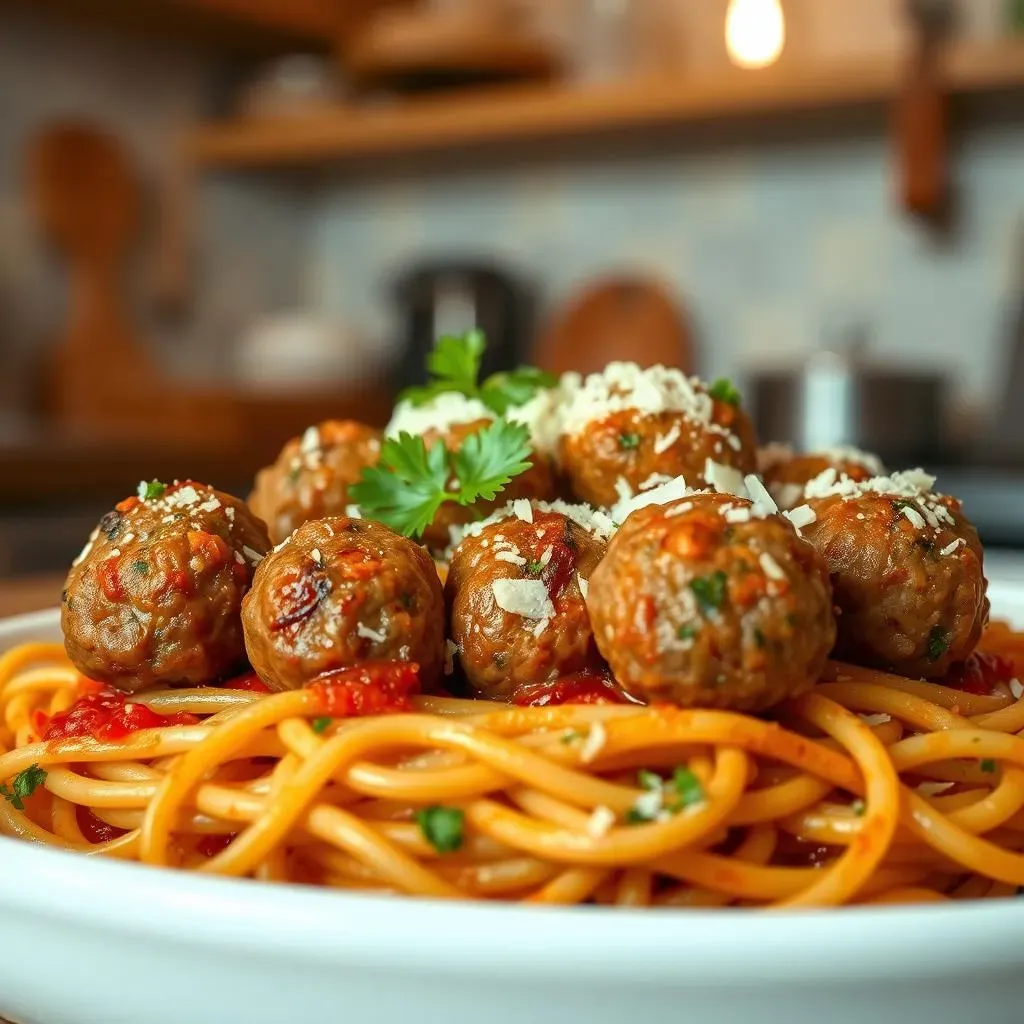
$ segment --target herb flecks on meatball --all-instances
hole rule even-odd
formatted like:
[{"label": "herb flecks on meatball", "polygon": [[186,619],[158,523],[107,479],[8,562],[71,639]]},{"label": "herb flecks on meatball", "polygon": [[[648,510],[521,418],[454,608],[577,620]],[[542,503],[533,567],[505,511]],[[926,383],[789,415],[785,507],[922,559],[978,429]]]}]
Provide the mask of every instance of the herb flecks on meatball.
[{"label": "herb flecks on meatball", "polygon": [[989,614],[981,545],[974,527],[962,513],[959,501],[933,492],[935,478],[917,469],[857,482],[828,470],[807,484],[804,496],[816,519],[804,527],[804,535],[821,552],[828,566],[840,615],[836,655],[850,661],[914,676],[939,679],[952,664],[965,660],[975,649]]},{"label": "herb flecks on meatball", "polygon": [[424,549],[380,524],[346,517],[335,517],[306,523],[262,561],[242,610],[246,649],[255,670],[275,690],[296,689],[324,674],[370,661],[399,661],[418,664],[422,689],[430,690],[440,678],[444,661],[445,621],[443,592],[433,561]]},{"label": "herb flecks on meatball", "polygon": [[572,510],[573,517],[519,500],[509,506],[509,513],[469,532],[453,552],[446,590],[451,612],[451,632],[465,676],[478,696],[512,701],[521,689],[577,673],[599,670],[603,663],[594,641],[586,605],[589,578],[604,553],[601,517],[592,523],[584,510]]},{"label": "herb flecks on meatball", "polygon": [[633,512],[611,541],[606,555],[590,579],[588,606],[597,643],[623,689],[644,701],[668,701],[683,706],[720,707],[755,712],[808,689],[817,681],[836,636],[828,574],[822,559],[783,516],[768,513],[745,498],[703,492],[666,505],[652,505]]},{"label": "herb flecks on meatball", "polygon": [[83,674],[130,692],[154,685],[195,685],[211,683],[245,666],[246,660],[240,617],[241,602],[249,588],[254,568],[270,547],[266,528],[241,501],[203,484],[187,481],[168,485],[153,481],[140,484],[137,495],[126,499],[104,515],[69,573],[62,604],[62,627],[69,657]]},{"label": "herb flecks on meatball", "polygon": [[304,522],[330,515],[344,515],[350,502],[348,489],[360,479],[363,468],[376,463],[380,452],[381,432],[353,421],[328,421],[307,429],[301,437],[291,439],[284,447],[275,462],[258,473],[248,506],[266,522],[273,542],[280,543]]},{"label": "herb flecks on meatball", "polygon": [[560,458],[576,497],[596,505],[610,506],[627,492],[635,492],[654,482],[682,476],[693,487],[705,487],[704,470],[707,459],[751,473],[755,467],[755,443],[749,418],[741,407],[738,393],[726,380],[709,386],[674,369],[659,366],[643,369],[631,363],[611,363],[603,373],[589,375],[580,386],[570,392],[562,412]]}]

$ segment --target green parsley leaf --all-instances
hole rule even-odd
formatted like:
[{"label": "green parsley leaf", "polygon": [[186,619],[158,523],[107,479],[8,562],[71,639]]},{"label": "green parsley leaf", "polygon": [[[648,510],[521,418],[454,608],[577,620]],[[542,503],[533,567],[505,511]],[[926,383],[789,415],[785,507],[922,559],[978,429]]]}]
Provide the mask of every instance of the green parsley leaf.
[{"label": "green parsley leaf", "polygon": [[526,569],[528,575],[533,576],[539,576],[542,572],[544,568],[544,564],[539,560],[531,560],[527,562]]},{"label": "green parsley leaf", "polygon": [[625,432],[619,434],[618,442],[621,449],[627,450],[636,449],[640,443],[640,434],[633,432]]},{"label": "green parsley leaf", "polygon": [[560,743],[567,745],[582,737],[582,733],[578,730],[568,730],[560,739]]},{"label": "green parsley leaf", "polygon": [[934,626],[929,633],[927,641],[927,659],[932,662],[939,660],[947,651],[950,645],[952,637],[948,630],[941,626]]},{"label": "green parsley leaf", "polygon": [[702,785],[698,777],[688,768],[684,766],[680,766],[675,769],[671,783],[671,788],[679,798],[669,805],[669,810],[675,813],[685,808],[704,802],[705,797]]},{"label": "green parsley leaf", "polygon": [[140,499],[144,501],[158,499],[164,494],[167,489],[167,485],[155,479],[148,482],[141,481],[137,489],[137,494]]},{"label": "green parsley leaf", "polygon": [[860,817],[864,815],[866,810],[866,805],[864,799],[855,799],[851,805],[851,809],[856,816]]},{"label": "green parsley leaf", "polygon": [[144,575],[149,573],[150,565],[146,562],[141,560],[137,560],[132,562],[132,569],[138,574]]},{"label": "green parsley leaf", "polygon": [[499,419],[482,430],[467,437],[457,451],[451,454],[451,462],[460,487],[456,500],[462,505],[471,505],[479,499],[492,500],[511,480],[531,467],[528,457],[531,453],[530,434],[526,425]]},{"label": "green parsley leaf", "polygon": [[996,770],[996,761],[993,759],[987,758],[980,761],[980,770],[984,773],[994,773]]},{"label": "green parsley leaf", "polygon": [[395,438],[388,438],[383,443],[378,464],[363,469],[361,480],[350,488],[351,499],[359,505],[365,517],[376,519],[405,536],[419,537],[430,523],[442,503],[455,497],[446,490],[451,473],[447,452],[442,441],[437,440],[428,452],[421,436],[415,436],[402,432]]},{"label": "green parsley leaf", "polygon": [[640,769],[637,776],[640,787],[649,791],[657,790],[663,786],[664,782],[663,778],[657,773],[652,771]]},{"label": "green parsley leaf", "polygon": [[706,615],[711,611],[720,609],[725,600],[727,577],[724,571],[718,570],[706,576],[696,578],[690,581],[689,586],[696,598],[702,613]]},{"label": "green parsley leaf", "polygon": [[693,639],[696,635],[698,631],[698,627],[694,624],[684,624],[678,628],[677,633],[678,639],[685,641]]},{"label": "green parsley leaf", "polygon": [[45,780],[47,773],[36,762],[14,776],[10,789],[6,784],[0,784],[0,794],[11,803],[16,810],[24,810],[24,799],[30,797],[34,792]]},{"label": "green parsley leaf", "polygon": [[559,380],[551,374],[534,367],[522,366],[510,371],[493,374],[484,381],[480,389],[480,399],[493,411],[499,415],[504,415],[509,408],[520,406],[531,400],[539,390],[555,387]]},{"label": "green parsley leaf", "polygon": [[443,854],[457,851],[463,844],[464,813],[461,809],[434,805],[418,810],[415,814],[415,819],[424,837],[436,851]]},{"label": "green parsley leaf", "polygon": [[331,724],[333,720],[330,716],[325,716],[321,717],[317,717],[310,722],[310,726],[315,733],[320,734],[324,733]]},{"label": "green parsley leaf", "polygon": [[733,383],[727,378],[719,378],[712,383],[708,389],[708,393],[712,398],[729,404],[737,407],[741,401],[741,397],[740,393]]},{"label": "green parsley leaf", "polygon": [[639,824],[646,823],[654,819],[650,817],[642,810],[636,807],[632,807],[627,810],[624,821],[629,824]]}]

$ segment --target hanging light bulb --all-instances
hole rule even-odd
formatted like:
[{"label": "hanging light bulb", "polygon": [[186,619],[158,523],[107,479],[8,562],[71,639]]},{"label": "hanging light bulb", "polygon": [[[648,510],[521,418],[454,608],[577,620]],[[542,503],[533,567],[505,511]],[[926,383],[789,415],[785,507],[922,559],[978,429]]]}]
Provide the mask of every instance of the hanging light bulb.
[{"label": "hanging light bulb", "polygon": [[726,46],[730,59],[738,66],[751,69],[762,68],[774,63],[781,53],[785,42],[785,22],[780,0],[730,0],[726,13],[725,30]]}]

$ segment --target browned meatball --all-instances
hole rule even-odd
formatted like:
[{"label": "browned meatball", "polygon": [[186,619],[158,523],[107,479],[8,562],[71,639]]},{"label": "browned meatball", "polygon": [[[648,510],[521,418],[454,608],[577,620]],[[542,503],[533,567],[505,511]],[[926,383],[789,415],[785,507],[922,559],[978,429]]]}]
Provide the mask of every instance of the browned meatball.
[{"label": "browned meatball", "polygon": [[865,481],[884,472],[881,462],[874,456],[851,449],[836,449],[832,451],[802,454],[791,454],[787,457],[770,460],[767,465],[762,466],[762,475],[767,488],[781,509],[792,509],[804,503],[803,492],[808,482],[829,469],[856,482]]},{"label": "browned meatball", "polygon": [[[581,394],[603,396],[609,389],[620,408],[593,419],[586,419],[589,406],[579,397],[569,402],[559,457],[577,499],[599,506],[611,506],[620,496],[621,480],[633,493],[650,486],[661,477],[682,477],[694,488],[707,486],[705,468],[707,460],[751,474],[756,468],[756,444],[750,420],[732,389],[711,394],[703,383],[685,378],[681,373],[658,367],[645,371],[632,370],[625,379],[634,389],[631,393],[624,382],[621,394],[602,377],[600,389],[590,377]],[[630,396],[643,386],[660,384],[685,408],[670,407],[656,412],[629,406]]]},{"label": "browned meatball", "polygon": [[[548,500],[556,497],[556,486],[550,461],[542,454],[534,451],[530,456],[531,468],[513,479],[494,500],[478,502],[470,506],[461,506],[453,502],[443,504],[423,536],[424,543],[434,550],[444,550],[450,543],[450,528],[467,524],[487,516],[497,508],[516,498]],[[468,437],[489,426],[492,420],[479,419],[470,422],[453,425],[444,431],[429,430],[423,435],[427,449],[440,438],[450,451],[457,451]]]},{"label": "browned meatball", "polygon": [[828,574],[822,559],[782,516],[752,517],[750,501],[723,494],[700,493],[665,506],[649,506],[633,513],[609,544],[607,554],[591,577],[588,604],[597,643],[622,687],[636,698],[682,705],[756,711],[807,690],[817,681],[836,636]]},{"label": "browned meatball", "polygon": [[353,421],[327,421],[307,430],[302,437],[289,440],[274,463],[257,474],[254,490],[249,499],[250,509],[267,523],[271,539],[275,544],[281,542],[306,521],[332,515],[344,515],[350,502],[347,489],[359,480],[363,469],[377,463],[380,454],[381,432]]},{"label": "browned meatball", "polygon": [[477,535],[466,536],[453,553],[446,591],[451,609],[451,631],[467,681],[480,696],[511,701],[519,688],[599,667],[602,663],[593,636],[582,591],[604,552],[604,543],[564,514],[535,508],[529,521],[513,516],[485,526]]},{"label": "browned meatball", "polygon": [[270,546],[265,527],[240,500],[198,483],[188,481],[167,486],[154,482],[140,485],[139,496],[127,498],[104,516],[70,571],[63,596],[61,621],[68,655],[82,674],[130,692],[154,685],[206,684],[246,666],[240,614],[242,599],[250,587],[253,569]]},{"label": "browned meatball", "polygon": [[[941,677],[951,664],[964,660],[975,649],[989,614],[982,548],[976,532],[954,499],[907,485],[903,473],[858,485],[846,484],[847,496],[833,495],[807,500],[817,519],[803,528],[804,535],[822,554],[828,566],[839,613],[837,656],[855,663],[884,668],[911,676]],[[868,488],[882,487],[882,493]]]},{"label": "browned meatball", "polygon": [[296,689],[325,673],[371,661],[396,660],[419,664],[422,688],[434,687],[443,669],[445,618],[442,588],[433,562],[424,549],[378,523],[344,517],[337,517],[307,522],[262,561],[242,610],[246,649],[255,671],[274,690]]}]

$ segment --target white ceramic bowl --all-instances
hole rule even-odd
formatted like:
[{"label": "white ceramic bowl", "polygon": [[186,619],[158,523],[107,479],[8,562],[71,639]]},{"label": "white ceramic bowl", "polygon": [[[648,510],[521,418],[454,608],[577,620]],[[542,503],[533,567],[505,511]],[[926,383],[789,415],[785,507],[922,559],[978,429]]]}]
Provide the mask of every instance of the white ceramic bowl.
[{"label": "white ceramic bowl", "polygon": [[[615,911],[601,908],[543,909],[356,896],[176,873],[44,850],[0,838],[0,1013],[27,1024],[307,1024],[314,1022],[488,1024],[552,1021],[736,1024],[871,1024],[894,1021],[936,1024],[1007,1024],[1024,1020],[1024,903],[1011,899],[942,906],[870,908],[793,913]],[[0,622],[0,649],[26,639],[58,636],[55,612]],[[1024,584],[995,582],[991,590],[995,612],[1024,626]]]}]

